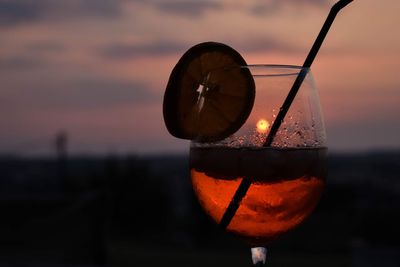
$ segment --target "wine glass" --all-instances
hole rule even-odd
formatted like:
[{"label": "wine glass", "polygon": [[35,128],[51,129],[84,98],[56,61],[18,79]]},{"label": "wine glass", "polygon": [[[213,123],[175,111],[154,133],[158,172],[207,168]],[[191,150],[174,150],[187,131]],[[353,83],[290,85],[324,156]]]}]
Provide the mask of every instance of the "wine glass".
[{"label": "wine glass", "polygon": [[[251,65],[241,67],[250,70],[256,86],[254,105],[248,118],[238,131],[221,141],[208,143],[192,140],[190,148],[190,168],[192,184],[199,203],[212,220],[219,224],[227,212],[228,206],[236,206],[230,208],[231,218],[224,222],[226,230],[246,242],[251,248],[253,263],[258,266],[265,264],[266,249],[275,239],[294,228],[312,213],[318,202],[325,184],[326,168],[325,164],[327,151],[325,130],[316,87],[310,69],[288,65]],[[280,108],[300,71],[307,74],[270,146],[265,146],[265,142]],[[249,187],[237,198],[232,200],[243,180],[249,181]],[[216,71],[230,71],[226,69]],[[208,76],[213,76],[212,71]]]}]

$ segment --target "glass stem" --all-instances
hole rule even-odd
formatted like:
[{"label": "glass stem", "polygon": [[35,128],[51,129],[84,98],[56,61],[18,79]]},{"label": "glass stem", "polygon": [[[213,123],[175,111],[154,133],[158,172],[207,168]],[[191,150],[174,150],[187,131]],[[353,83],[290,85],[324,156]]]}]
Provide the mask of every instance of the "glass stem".
[{"label": "glass stem", "polygon": [[256,267],[260,267],[264,266],[266,261],[267,249],[264,247],[252,247],[251,250],[253,265]]}]

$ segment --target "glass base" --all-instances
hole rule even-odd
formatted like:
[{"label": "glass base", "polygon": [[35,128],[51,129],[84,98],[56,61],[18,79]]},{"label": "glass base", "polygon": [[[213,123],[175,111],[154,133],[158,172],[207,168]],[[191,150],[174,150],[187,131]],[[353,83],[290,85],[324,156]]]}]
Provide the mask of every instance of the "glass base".
[{"label": "glass base", "polygon": [[257,267],[263,267],[266,261],[267,249],[264,247],[252,247],[251,250],[253,265]]}]

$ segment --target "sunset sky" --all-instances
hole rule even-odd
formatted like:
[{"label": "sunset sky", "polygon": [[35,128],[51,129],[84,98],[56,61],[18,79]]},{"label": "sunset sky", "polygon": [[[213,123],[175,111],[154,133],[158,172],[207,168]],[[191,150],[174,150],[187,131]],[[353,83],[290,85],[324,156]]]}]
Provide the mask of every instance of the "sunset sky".
[{"label": "sunset sky", "polygon": [[[194,44],[205,41],[218,41],[228,44],[240,52],[248,63],[302,64],[331,7],[336,1],[330,0],[134,0],[0,0],[0,154],[10,152],[22,154],[51,152],[51,142],[57,132],[63,130],[68,133],[70,152],[75,153],[131,153],[146,154],[160,152],[187,152],[188,142],[171,137],[165,128],[162,115],[162,103],[165,87],[171,70],[182,54]],[[400,148],[400,1],[396,0],[356,0],[339,13],[312,67],[312,71],[318,88],[327,131],[329,148],[333,151],[351,151]]]}]

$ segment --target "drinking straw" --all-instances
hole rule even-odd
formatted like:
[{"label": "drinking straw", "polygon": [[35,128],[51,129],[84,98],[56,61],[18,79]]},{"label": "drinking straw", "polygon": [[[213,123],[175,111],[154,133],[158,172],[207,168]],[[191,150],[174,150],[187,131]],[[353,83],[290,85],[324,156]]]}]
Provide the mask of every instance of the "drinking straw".
[{"label": "drinking straw", "polygon": [[[341,0],[333,5],[312,47],[304,62],[303,66],[285,100],[274,122],[263,146],[267,147],[271,146],[272,142],[290,107],[310,68],[334,20],[339,11],[354,0]],[[224,229],[228,226],[235,214],[239,206],[242,199],[246,194],[251,184],[251,180],[247,177],[244,177],[235,193],[222,218],[219,225]]]}]

